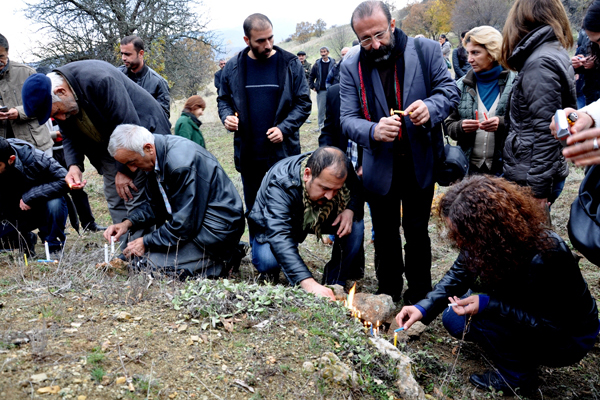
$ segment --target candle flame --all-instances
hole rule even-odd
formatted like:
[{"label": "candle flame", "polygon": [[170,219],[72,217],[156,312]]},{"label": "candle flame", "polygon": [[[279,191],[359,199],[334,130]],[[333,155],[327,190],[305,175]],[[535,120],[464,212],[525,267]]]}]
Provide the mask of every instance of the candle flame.
[{"label": "candle flame", "polygon": [[355,282],[352,288],[351,288],[347,297],[347,302],[346,306],[351,309],[353,309],[353,301],[355,293],[356,287],[356,282]]}]

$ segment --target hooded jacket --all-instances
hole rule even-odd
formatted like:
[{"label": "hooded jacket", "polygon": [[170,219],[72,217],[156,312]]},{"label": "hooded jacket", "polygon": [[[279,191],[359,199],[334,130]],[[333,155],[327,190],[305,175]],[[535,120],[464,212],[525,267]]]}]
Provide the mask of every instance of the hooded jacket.
[{"label": "hooded jacket", "polygon": [[5,70],[0,76],[0,92],[3,104],[10,109],[15,108],[19,115],[17,119],[13,120],[6,120],[5,123],[10,123],[14,134],[15,138],[23,140],[35,146],[35,148],[45,151],[51,148],[53,144],[48,128],[44,125],[40,125],[35,117],[30,119],[26,114],[23,108],[22,95],[22,87],[26,79],[31,75],[35,74],[35,70],[28,66],[10,61]]},{"label": "hooded jacket", "polygon": [[[283,135],[283,142],[274,145],[276,155],[278,160],[300,153],[299,129],[310,114],[312,105],[303,68],[296,56],[274,45],[275,50],[279,53],[277,69],[279,89],[276,114],[272,126],[280,129]],[[220,119],[223,123],[228,116],[238,113],[239,123],[239,128],[234,134],[234,160],[237,171],[241,172],[243,167],[251,167],[253,158],[246,148],[252,148],[248,142],[250,138],[249,115],[246,94],[246,59],[251,48],[246,47],[246,49],[230,60],[224,68],[221,77],[221,85],[217,101]]]},{"label": "hooded jacket", "polygon": [[553,137],[548,126],[556,110],[568,107],[577,109],[573,68],[568,53],[559,43],[551,27],[544,25],[532,31],[519,42],[508,60],[509,65],[519,72],[514,82],[510,101],[508,119],[508,133],[504,148],[504,178],[522,185],[531,187],[536,198],[549,198],[554,183],[565,179],[568,174],[568,166],[563,156],[561,143]]},{"label": "hooded jacket", "polygon": [[[180,136],[155,134],[156,164],[158,171],[149,172],[146,182],[146,191],[148,200],[132,211],[127,218],[133,225],[133,230],[157,225],[157,229],[143,237],[144,244],[148,250],[163,250],[180,242],[186,243],[192,241],[209,253],[216,256],[224,254],[238,244],[245,227],[242,201],[233,184],[214,156],[200,146]],[[171,214],[167,213],[166,205],[157,183],[158,178],[171,206]]]}]

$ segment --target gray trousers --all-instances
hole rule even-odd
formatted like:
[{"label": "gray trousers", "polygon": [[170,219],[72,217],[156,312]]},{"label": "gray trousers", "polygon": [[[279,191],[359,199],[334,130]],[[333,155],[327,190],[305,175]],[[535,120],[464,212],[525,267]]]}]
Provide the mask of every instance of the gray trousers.
[{"label": "gray trousers", "polygon": [[323,129],[326,116],[326,105],[327,89],[326,91],[325,89],[318,92],[317,95],[318,117],[318,121],[319,129]]},{"label": "gray trousers", "polygon": [[[146,173],[140,170],[136,171],[133,182],[138,191],[131,190],[134,199],[126,202],[118,195],[115,184],[115,176],[118,171],[114,158],[107,156],[102,159],[102,167],[104,187],[104,192],[108,205],[110,215],[114,224],[121,223],[127,216],[129,211],[142,204],[145,200],[145,189]],[[142,236],[144,232],[140,230],[122,236],[120,240],[122,251],[126,246],[128,241],[136,239]]]}]

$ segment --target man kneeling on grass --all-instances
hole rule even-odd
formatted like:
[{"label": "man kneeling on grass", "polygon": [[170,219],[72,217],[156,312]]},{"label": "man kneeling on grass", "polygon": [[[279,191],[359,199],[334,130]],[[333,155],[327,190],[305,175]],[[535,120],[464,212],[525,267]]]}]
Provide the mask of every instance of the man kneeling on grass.
[{"label": "man kneeling on grass", "polygon": [[345,154],[337,148],[321,147],[316,151],[286,158],[273,166],[263,180],[248,219],[256,234],[252,242],[252,261],[263,278],[277,281],[281,268],[291,284],[298,284],[306,291],[335,300],[332,290],[316,282],[298,252],[298,246],[310,232],[318,237],[324,234],[336,234],[331,260],[325,267],[322,283],[344,285],[346,280],[361,278],[365,259],[361,256],[362,232],[356,225],[362,226],[363,203],[360,183]]},{"label": "man kneeling on grass", "polygon": [[145,128],[134,125],[120,125],[112,132],[108,148],[110,155],[134,172],[139,169],[147,173],[146,188],[147,200],[134,209],[123,222],[110,226],[103,235],[109,241],[112,235],[117,239],[129,230],[157,226],[157,230],[130,242],[122,253],[129,257],[144,257],[150,268],[177,275],[181,279],[197,274],[208,277],[217,277],[225,275],[233,268],[237,268],[243,255],[239,240],[244,231],[244,219],[242,201],[236,189],[214,156],[199,145],[179,136],[167,135],[153,135]]},{"label": "man kneeling on grass", "polygon": [[61,250],[65,240],[65,225],[68,213],[64,195],[69,189],[65,179],[67,172],[59,163],[39,150],[35,149],[33,145],[18,139],[5,139],[0,136],[0,185],[3,189],[0,195],[0,247],[4,249],[21,248],[31,257],[35,255],[34,248],[36,237],[31,231],[39,228],[39,237],[48,243],[52,259],[59,259]]}]

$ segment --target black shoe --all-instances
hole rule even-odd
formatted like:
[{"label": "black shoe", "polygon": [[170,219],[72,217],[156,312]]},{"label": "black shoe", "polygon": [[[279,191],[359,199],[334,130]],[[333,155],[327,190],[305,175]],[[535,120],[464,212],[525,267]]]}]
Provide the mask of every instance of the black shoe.
[{"label": "black shoe", "polygon": [[96,222],[90,222],[92,223],[88,223],[84,228],[84,231],[95,232],[100,232],[105,230],[108,228],[101,226],[97,225]]},{"label": "black shoe", "polygon": [[469,381],[478,388],[482,390],[500,392],[504,395],[513,395],[517,393],[526,395],[532,393],[536,390],[537,386],[535,382],[528,384],[522,384],[518,387],[509,385],[498,373],[491,371],[487,371],[482,374],[474,374],[470,375]]}]

